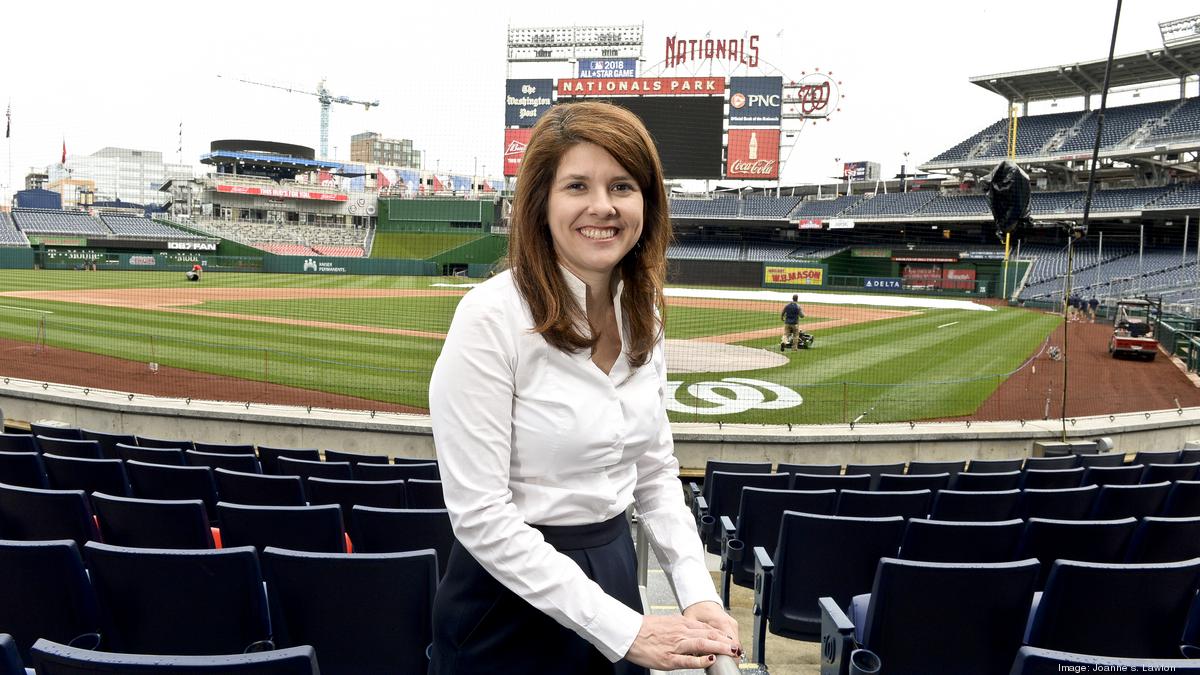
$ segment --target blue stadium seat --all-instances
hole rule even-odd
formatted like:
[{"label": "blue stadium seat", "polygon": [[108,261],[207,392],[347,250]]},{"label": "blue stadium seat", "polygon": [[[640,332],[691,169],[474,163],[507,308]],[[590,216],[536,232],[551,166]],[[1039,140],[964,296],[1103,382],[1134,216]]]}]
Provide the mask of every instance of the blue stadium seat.
[{"label": "blue stadium seat", "polygon": [[1164,659],[1144,659],[1111,657],[1081,654],[1026,646],[1021,646],[1009,675],[1061,675],[1065,673],[1114,672],[1162,672],[1189,675],[1200,675],[1200,660],[1180,658]]},{"label": "blue stadium seat", "polygon": [[177,550],[119,547],[89,541],[83,553],[101,609],[105,650],[149,654],[197,655],[204,654],[235,654],[273,647],[263,582],[254,548],[236,547],[217,550]]},{"label": "blue stadium seat", "polygon": [[1140,451],[1136,452],[1131,464],[1139,464],[1143,465],[1156,464],[1175,464],[1179,462],[1181,454],[1180,450],[1172,450],[1170,451]]},{"label": "blue stadium seat", "polygon": [[780,463],[776,469],[776,473],[792,474],[801,473],[812,475],[840,475],[843,466],[839,464],[808,464]]},{"label": "blue stadium seat", "polygon": [[295,459],[280,456],[277,460],[278,474],[299,476],[305,479],[313,477],[327,478],[341,480],[351,480],[353,476],[350,462],[326,462]]},{"label": "blue stadium seat", "polygon": [[769,473],[738,473],[714,471],[709,478],[707,504],[702,506],[700,522],[700,533],[707,551],[717,555],[721,555],[721,540],[720,517],[736,518],[743,488],[752,487],[781,490],[787,489],[791,478],[787,474]]},{"label": "blue stadium seat", "polygon": [[1144,469],[1143,464],[1125,466],[1109,467],[1092,467],[1086,468],[1081,485],[1097,485],[1102,487],[1108,485],[1135,485],[1139,483]]},{"label": "blue stadium seat", "polygon": [[213,454],[242,455],[248,454],[255,455],[255,446],[252,444],[225,444],[213,443],[193,442],[194,451]]},{"label": "blue stadium seat", "polygon": [[448,513],[445,509],[390,509],[356,505],[352,509],[350,535],[355,553],[391,553],[433,549],[437,554],[439,575],[445,574],[455,539]]},{"label": "blue stadium seat", "polygon": [[132,461],[158,465],[175,466],[185,466],[187,462],[182,448],[164,448],[133,446],[118,443],[114,447],[119,458],[127,462]]},{"label": "blue stadium seat", "polygon": [[86,492],[79,490],[45,490],[0,484],[0,535],[7,539],[27,541],[69,539],[81,547],[86,541],[100,538]]},{"label": "blue stadium seat", "polygon": [[405,489],[408,509],[446,509],[442,484],[440,480],[409,479],[405,483]]},{"label": "blue stadium seat", "polygon": [[1115,563],[1124,560],[1128,544],[1138,524],[1135,518],[1101,521],[1072,521],[1029,518],[1016,552],[1017,558],[1036,557],[1042,562],[1042,572],[1039,576],[1039,591],[1045,581],[1055,560],[1064,559],[1104,563]]},{"label": "blue stadium seat", "polygon": [[1078,455],[1079,465],[1085,468],[1098,467],[1120,467],[1124,465],[1124,454],[1117,452],[1109,452],[1111,453],[1088,454]]},{"label": "blue stadium seat", "polygon": [[[857,642],[880,658],[883,673],[945,673],[991,675],[1005,675],[1021,643],[1038,567],[1037,560],[998,563],[935,563],[882,558],[870,594],[856,597],[849,618],[831,598],[820,599],[825,625],[850,623],[856,627]],[[848,660],[850,650],[838,650],[840,631],[823,630],[824,662],[840,664]]]},{"label": "blue stadium seat", "polygon": [[282,675],[320,675],[315,650],[309,645],[247,654],[210,656],[149,655],[102,652],[72,647],[42,639],[35,643],[32,650],[32,660],[39,675]]},{"label": "blue stadium seat", "polygon": [[880,475],[876,489],[883,492],[920,490],[927,489],[931,491],[935,491],[947,488],[952,477],[949,473],[931,474],[917,474],[911,475],[886,473]]},{"label": "blue stadium seat", "polygon": [[152,464],[135,461],[126,461],[126,467],[134,496],[143,499],[176,500],[200,499],[204,504],[210,521],[218,521],[215,509],[218,497],[212,470],[206,467],[172,466]]},{"label": "blue stadium seat", "polygon": [[48,487],[48,482],[41,456],[36,452],[12,452],[0,451],[0,483],[17,486],[44,489]]},{"label": "blue stadium seat", "polygon": [[83,440],[82,433],[79,428],[33,422],[30,425],[32,436],[41,436],[49,438],[55,438],[73,440]]},{"label": "blue stadium seat", "polygon": [[148,448],[178,449],[185,450],[191,450],[195,449],[192,441],[184,439],[166,439],[140,436],[136,436],[138,446]]},{"label": "blue stadium seat", "polygon": [[128,434],[110,433],[91,430],[85,428],[81,430],[82,439],[96,441],[101,444],[103,457],[109,459],[117,459],[119,456],[114,446],[118,443],[129,445],[136,445],[136,437]]},{"label": "blue stadium seat", "polygon": [[437,463],[412,464],[408,463],[398,464],[364,463],[352,464],[353,479],[363,481],[391,481],[417,479],[430,480],[441,480]]},{"label": "blue stadium seat", "polygon": [[34,436],[41,452],[54,454],[65,457],[72,457],[94,459],[99,459],[104,455],[99,441],[69,439],[40,436]]},{"label": "blue stadium seat", "polygon": [[1054,470],[1073,469],[1079,467],[1079,457],[1074,454],[1070,455],[1047,457],[1030,457],[1026,458],[1022,470],[1026,471],[1031,470]]},{"label": "blue stadium seat", "polygon": [[951,488],[956,491],[1002,491],[1016,489],[1020,484],[1022,473],[1017,470],[1004,471],[1006,472],[994,471],[980,473],[968,471],[961,472],[956,475]]},{"label": "blue stadium seat", "polygon": [[1021,470],[1024,462],[1024,458],[1016,458],[1012,459],[972,459],[968,465],[966,471],[975,474],[984,474],[1007,473]]},{"label": "blue stadium seat", "polygon": [[870,489],[871,478],[868,474],[850,475],[825,475],[796,473],[791,475],[788,489],[799,490],[822,490],[831,489],[840,490],[849,489],[866,491]]},{"label": "blue stadium seat", "polygon": [[1018,505],[1017,516],[1023,519],[1038,518],[1061,520],[1083,520],[1088,518],[1099,489],[1095,484],[1076,488],[1056,489],[1041,489],[1027,488],[1022,490]]},{"label": "blue stadium seat", "polygon": [[1021,473],[1021,489],[1035,489],[1042,490],[1075,488],[1080,486],[1086,469],[1079,467],[1062,469],[1027,469]]},{"label": "blue stadium seat", "polygon": [[1200,558],[1181,562],[1144,564],[1113,564],[1060,560],[1054,564],[1043,594],[1036,600],[1026,638],[1026,644],[1042,648],[1106,656],[1148,658],[1170,658],[1178,656],[1190,607],[1200,581]]},{"label": "blue stadium seat", "polygon": [[1171,488],[1171,483],[1164,482],[1144,485],[1106,485],[1101,487],[1094,503],[1090,517],[1095,520],[1114,519],[1128,517],[1138,518],[1159,514]]},{"label": "blue stadium seat", "polygon": [[[848,475],[868,475],[872,478],[868,489],[873,490],[878,489],[881,474],[903,474],[905,469],[905,464],[902,462],[894,463],[856,464],[847,464],[845,474]],[[913,489],[922,489],[925,485],[920,488],[910,488]]]},{"label": "blue stadium seat", "polygon": [[204,466],[214,469],[220,468],[243,473],[261,473],[261,467],[257,458],[254,454],[239,454],[211,453],[189,450],[184,452],[187,464],[191,466]]},{"label": "blue stadium seat", "polygon": [[710,459],[706,461],[703,481],[698,485],[694,482],[688,483],[688,497],[692,505],[693,513],[699,525],[700,514],[696,510],[696,497],[703,497],[706,503],[711,500],[711,476],[713,472],[719,471],[731,473],[772,473],[772,466],[770,462],[748,462],[728,461]]},{"label": "blue stadium seat", "polygon": [[30,666],[29,649],[38,638],[44,637],[61,642],[79,644],[93,648],[99,645],[100,622],[96,597],[87,575],[80,553],[74,542],[67,540],[51,540],[23,542],[0,539],[0,625],[4,631],[12,635],[24,662]]},{"label": "blue stadium seat", "polygon": [[212,533],[203,503],[198,500],[153,500],[132,498],[95,493],[92,499],[103,541],[114,546],[174,549],[210,549],[214,547]]},{"label": "blue stadium seat", "polygon": [[1200,516],[1200,481],[1185,481],[1181,480],[1175,482],[1170,489],[1166,500],[1160,514],[1167,517],[1183,517]]},{"label": "blue stadium seat", "polygon": [[764,548],[756,548],[753,552],[756,567],[753,636],[753,654],[757,663],[764,664],[766,632],[792,638],[815,640],[820,638],[821,620],[816,599],[828,596],[839,606],[846,606],[853,596],[870,590],[880,558],[896,555],[905,525],[904,518],[852,518],[790,512],[785,512],[781,521],[779,542],[774,556],[769,556]]},{"label": "blue stadium seat", "polygon": [[1016,549],[1025,525],[1021,519],[981,522],[944,521],[914,518],[909,520],[902,540],[898,557],[902,559],[933,562],[972,563],[989,563],[1014,561]]},{"label": "blue stadium seat", "polygon": [[935,494],[930,512],[930,518],[938,520],[967,521],[998,521],[1011,519],[1016,512],[1017,503],[1020,497],[1020,491],[1014,489],[998,491],[972,491],[942,490]]},{"label": "blue stadium seat", "polygon": [[279,475],[278,458],[285,457],[309,461],[320,461],[320,450],[313,448],[296,449],[265,446],[259,445],[258,450],[259,456],[263,469],[263,473]]},{"label": "blue stadium seat", "polygon": [[838,498],[836,490],[800,491],[747,487],[742,490],[739,507],[734,517],[721,516],[722,596],[725,607],[729,607],[730,582],[749,588],[754,584],[754,558],[748,553],[756,547],[763,547],[769,556],[774,556],[783,512],[790,511],[830,515],[834,513]]},{"label": "blue stadium seat", "polygon": [[329,462],[348,462],[354,466],[360,463],[381,464],[390,464],[390,458],[386,455],[368,454],[348,452],[335,450],[325,450],[324,455],[324,461]]},{"label": "blue stadium seat", "polygon": [[29,434],[20,434],[0,433],[0,452],[14,452],[27,453],[32,452],[36,453],[41,451],[33,436]]},{"label": "blue stadium seat", "polygon": [[118,459],[88,459],[72,457],[62,457],[52,454],[45,454],[42,458],[51,488],[59,490],[81,490],[90,494],[96,492],[119,496],[131,496],[130,485],[123,462]]},{"label": "blue stadium seat", "polygon": [[0,675],[26,675],[26,670],[23,663],[20,652],[13,637],[6,633],[0,633]]},{"label": "blue stadium seat", "polygon": [[313,645],[323,675],[359,675],[365,673],[423,673],[428,669],[427,646],[432,643],[432,607],[438,581],[437,560],[433,552],[332,554],[312,553],[269,548],[262,553],[264,571],[274,607],[278,608],[275,624],[280,646]]},{"label": "blue stadium seat", "polygon": [[840,490],[837,507],[836,515],[850,517],[882,517],[899,516],[905,518],[925,518],[929,512],[934,493],[927,489],[904,491],[884,491],[850,490]]},{"label": "blue stadium seat", "polygon": [[339,480],[316,478],[310,478],[305,482],[310,505],[335,504],[340,505],[344,519],[348,518],[353,506],[357,505],[396,509],[405,508],[407,504],[405,482],[401,480],[389,481],[373,481]]},{"label": "blue stadium seat", "polygon": [[1163,464],[1145,464],[1145,469],[1141,477],[1140,482],[1145,484],[1163,482],[1174,482],[1180,480],[1194,480],[1200,466],[1200,462],[1193,462],[1189,463]]},{"label": "blue stadium seat", "polygon": [[1152,517],[1144,517],[1132,536],[1125,561],[1129,563],[1142,563],[1175,562],[1200,557],[1200,517],[1176,518]]},{"label": "blue stadium seat", "polygon": [[306,551],[340,553],[345,553],[345,530],[341,510],[337,505],[293,506],[264,506],[233,504],[221,502],[216,506],[221,518],[221,534],[223,546],[252,546],[260,551],[269,546]]},{"label": "blue stadium seat", "polygon": [[966,465],[966,461],[923,461],[915,460],[909,462],[907,468],[907,474],[912,475],[921,475],[947,473],[953,476],[964,470]]},{"label": "blue stadium seat", "polygon": [[220,499],[228,503],[269,506],[303,506],[307,504],[302,479],[297,476],[285,476],[243,473],[219,468],[213,471]]}]

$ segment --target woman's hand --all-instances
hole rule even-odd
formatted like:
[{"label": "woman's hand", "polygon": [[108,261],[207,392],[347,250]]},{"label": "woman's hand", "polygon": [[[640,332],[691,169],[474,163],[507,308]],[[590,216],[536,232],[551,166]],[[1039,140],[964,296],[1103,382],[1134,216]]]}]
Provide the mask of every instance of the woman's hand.
[{"label": "woman's hand", "polygon": [[740,656],[742,652],[737,621],[724,610],[719,603],[711,601],[703,601],[691,605],[682,612],[684,616],[704,623],[725,634],[736,649],[735,656]]},{"label": "woman's hand", "polygon": [[[740,653],[740,648],[725,630],[718,629],[702,621],[682,615],[648,615],[643,617],[641,628],[625,657],[635,664],[654,669],[667,671],[679,669],[703,669],[712,664],[715,654],[734,656]],[[736,638],[736,622],[733,622],[734,632]]]}]

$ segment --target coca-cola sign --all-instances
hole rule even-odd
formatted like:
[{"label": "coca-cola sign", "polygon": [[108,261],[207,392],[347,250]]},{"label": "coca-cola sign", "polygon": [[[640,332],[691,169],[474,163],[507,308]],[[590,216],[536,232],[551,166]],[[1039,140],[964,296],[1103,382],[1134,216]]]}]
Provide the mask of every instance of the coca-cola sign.
[{"label": "coca-cola sign", "polygon": [[732,178],[772,180],[779,178],[779,153],[780,133],[777,129],[729,129],[728,134],[726,177]]}]

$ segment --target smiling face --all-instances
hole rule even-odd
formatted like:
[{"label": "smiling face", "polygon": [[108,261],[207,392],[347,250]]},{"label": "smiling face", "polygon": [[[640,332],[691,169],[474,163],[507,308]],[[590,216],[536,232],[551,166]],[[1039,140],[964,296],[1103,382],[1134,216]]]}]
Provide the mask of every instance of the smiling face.
[{"label": "smiling face", "polygon": [[607,288],[613,269],[634,246],[642,235],[644,211],[642,193],[636,181],[614,157],[599,146],[589,143],[578,143],[562,154],[554,177],[547,206],[547,217],[554,248],[560,262],[589,286]]}]

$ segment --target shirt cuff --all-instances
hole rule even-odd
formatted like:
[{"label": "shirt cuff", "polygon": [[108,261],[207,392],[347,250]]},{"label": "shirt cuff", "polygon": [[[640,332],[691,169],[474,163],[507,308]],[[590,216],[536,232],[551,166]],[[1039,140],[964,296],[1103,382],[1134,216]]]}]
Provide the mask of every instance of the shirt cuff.
[{"label": "shirt cuff", "polygon": [[611,662],[617,662],[625,657],[640,631],[643,615],[610,596],[605,596],[603,601],[605,605],[592,621],[583,628],[582,636],[595,647]]}]

